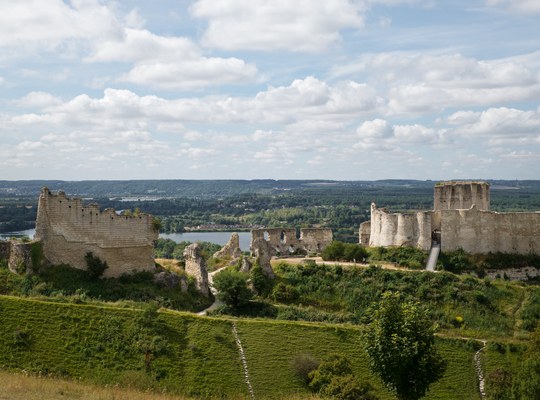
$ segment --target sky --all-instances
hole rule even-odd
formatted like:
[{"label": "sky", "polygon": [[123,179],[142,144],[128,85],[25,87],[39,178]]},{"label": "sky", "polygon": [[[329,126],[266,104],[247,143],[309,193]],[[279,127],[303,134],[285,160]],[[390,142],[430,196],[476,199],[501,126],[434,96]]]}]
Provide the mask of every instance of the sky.
[{"label": "sky", "polygon": [[540,0],[177,0],[0,0],[0,180],[40,179],[84,180],[89,179],[331,179],[342,180],[411,179],[540,179]]}]

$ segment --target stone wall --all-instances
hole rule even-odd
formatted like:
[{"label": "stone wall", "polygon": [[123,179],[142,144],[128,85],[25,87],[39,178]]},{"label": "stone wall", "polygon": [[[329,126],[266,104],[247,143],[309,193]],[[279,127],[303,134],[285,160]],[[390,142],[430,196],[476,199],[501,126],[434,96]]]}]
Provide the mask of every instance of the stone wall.
[{"label": "stone wall", "polygon": [[363,246],[369,246],[371,234],[371,221],[366,221],[360,224],[359,233],[359,244]]},{"label": "stone wall", "polygon": [[300,244],[304,250],[308,253],[319,253],[327,246],[332,242],[333,238],[333,233],[331,229],[319,228],[300,228]]},{"label": "stone wall", "polygon": [[153,243],[158,237],[158,232],[154,229],[152,216],[147,214],[128,216],[117,215],[113,208],[100,211],[98,205],[94,204],[85,206],[79,198],[67,198],[64,192],[53,194],[45,187],[41,192],[38,205],[35,240],[42,240],[44,256],[52,264],[68,264],[75,268],[86,269],[85,254],[91,252],[103,261],[107,262],[109,268],[105,271],[104,276],[117,276],[138,271],[151,271],[155,270],[153,254]]},{"label": "stone wall", "polygon": [[295,228],[269,228],[265,229],[255,229],[251,231],[251,247],[253,253],[253,244],[261,240],[267,241],[274,255],[286,256],[295,254],[299,250],[309,253],[316,253],[322,251],[333,239],[332,229],[323,228],[304,228],[300,229],[300,236],[297,238],[297,233]]},{"label": "stone wall", "polygon": [[469,182],[453,181],[438,183],[434,188],[434,211],[446,210],[469,209],[473,204],[480,210],[490,210],[490,199],[489,184],[485,182]]},{"label": "stone wall", "polygon": [[526,281],[532,278],[540,277],[540,270],[536,268],[532,267],[525,267],[523,268],[512,268],[501,270],[485,270],[485,274],[488,278],[493,279],[504,279],[515,280]]},{"label": "stone wall", "polygon": [[183,254],[185,258],[185,270],[188,275],[194,277],[196,289],[205,296],[209,296],[209,285],[208,274],[205,261],[201,253],[201,246],[197,243],[193,243],[185,248]]},{"label": "stone wall", "polygon": [[10,253],[8,261],[8,266],[11,272],[18,274],[23,274],[31,272],[32,264],[32,256],[31,258],[32,247],[35,242],[20,242],[12,241],[11,244]]},{"label": "stone wall", "polygon": [[[431,246],[432,226],[432,211],[425,211],[409,213],[389,213],[384,209],[378,209],[374,203],[371,204],[371,217],[369,241],[369,246],[373,247],[382,246],[406,246],[415,247],[424,250],[429,250]],[[364,225],[364,230],[366,229],[366,225]],[[364,238],[366,234],[364,231]]]},{"label": "stone wall", "polygon": [[441,251],[453,251],[461,248],[467,252],[475,254],[479,253],[498,252],[524,254],[540,254],[540,212],[534,212],[520,213],[516,212],[506,213],[501,213],[478,210],[475,206],[467,210],[449,210],[441,211]]}]

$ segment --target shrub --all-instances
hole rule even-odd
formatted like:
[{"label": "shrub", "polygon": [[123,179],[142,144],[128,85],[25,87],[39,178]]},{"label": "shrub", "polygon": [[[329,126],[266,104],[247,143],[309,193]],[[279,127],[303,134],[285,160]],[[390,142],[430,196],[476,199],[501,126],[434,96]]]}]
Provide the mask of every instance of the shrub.
[{"label": "shrub", "polygon": [[291,302],[297,300],[299,296],[298,290],[294,286],[290,285],[280,282],[274,288],[272,292],[272,297],[274,301],[281,302]]},{"label": "shrub", "polygon": [[87,270],[88,276],[92,279],[96,279],[102,276],[104,272],[108,267],[107,263],[100,260],[98,257],[94,256],[92,252],[87,252],[85,256],[85,260],[87,265]]},{"label": "shrub", "polygon": [[232,307],[233,309],[237,309],[246,304],[247,304],[252,297],[252,293],[247,286],[247,278],[245,274],[236,271],[224,270],[214,276],[213,284],[218,292],[218,298],[224,302],[228,306]]},{"label": "shrub", "polygon": [[267,296],[272,289],[273,283],[271,279],[267,277],[262,268],[257,263],[250,271],[251,280],[253,288],[258,295],[263,296]]},{"label": "shrub", "polygon": [[318,368],[321,363],[309,354],[302,353],[296,355],[291,362],[291,366],[296,375],[305,383],[308,384],[310,379],[309,378],[310,373]]}]

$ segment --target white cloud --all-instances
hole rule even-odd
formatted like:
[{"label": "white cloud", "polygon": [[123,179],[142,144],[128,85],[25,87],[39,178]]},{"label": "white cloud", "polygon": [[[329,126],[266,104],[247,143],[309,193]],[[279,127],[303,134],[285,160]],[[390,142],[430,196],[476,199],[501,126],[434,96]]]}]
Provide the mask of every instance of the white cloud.
[{"label": "white cloud", "polygon": [[500,108],[491,108],[481,112],[460,112],[452,114],[448,118],[448,122],[456,127],[453,130],[454,134],[470,137],[476,135],[485,137],[491,145],[499,145],[503,143],[525,144],[538,142],[540,138],[540,110],[532,111],[526,111],[502,107]]},{"label": "white cloud", "polygon": [[527,15],[540,13],[540,2],[537,0],[486,0],[486,4],[490,6],[501,6],[510,10],[514,12],[522,13]]},{"label": "white cloud", "polygon": [[348,28],[361,28],[363,24],[362,14],[366,9],[364,2],[355,0],[328,0],[322,1],[298,0],[293,2],[286,0],[253,0],[248,2],[241,0],[197,0],[191,7],[192,14],[196,17],[208,20],[208,26],[203,35],[203,42],[206,46],[229,50],[249,50],[272,51],[280,49],[304,52],[315,52],[323,50],[341,40],[340,30]]},{"label": "white cloud", "polygon": [[190,39],[181,37],[168,37],[156,35],[146,30],[136,29],[125,29],[123,35],[97,44],[92,54],[86,58],[86,62],[131,62],[135,63],[132,69],[118,78],[119,82],[127,82],[151,87],[163,90],[186,89],[200,88],[213,84],[223,84],[246,83],[254,80],[257,74],[257,68],[252,64],[248,64],[237,58],[206,57],[202,55],[199,48]]},{"label": "white cloud", "polygon": [[70,39],[81,39],[86,40],[90,38],[102,37],[114,33],[118,27],[118,23],[112,9],[96,0],[73,0],[69,1],[55,0],[43,1],[39,0],[0,0],[0,47],[17,48],[20,52],[21,48],[43,49],[52,49]]},{"label": "white cloud", "polygon": [[511,102],[529,101],[540,98],[540,52],[535,52],[526,55],[492,60],[480,60],[456,54],[435,55],[412,53],[383,53],[364,56],[354,63],[334,68],[333,76],[345,76],[368,75],[368,81],[379,87],[381,92],[387,90],[382,95],[387,97],[389,106],[388,113],[426,113],[443,110],[449,107],[502,105]]},{"label": "white cloud", "polygon": [[31,92],[18,100],[13,102],[20,107],[25,108],[36,109],[40,109],[56,105],[61,104],[62,100],[60,98],[49,93],[41,92]]},{"label": "white cloud", "polygon": [[191,89],[205,87],[210,85],[223,84],[233,84],[246,83],[254,80],[258,71],[254,65],[247,64],[242,60],[235,58],[208,58],[202,57],[195,60],[170,63],[152,62],[139,64],[118,79],[122,82],[128,82],[148,86],[162,90],[185,89]]}]

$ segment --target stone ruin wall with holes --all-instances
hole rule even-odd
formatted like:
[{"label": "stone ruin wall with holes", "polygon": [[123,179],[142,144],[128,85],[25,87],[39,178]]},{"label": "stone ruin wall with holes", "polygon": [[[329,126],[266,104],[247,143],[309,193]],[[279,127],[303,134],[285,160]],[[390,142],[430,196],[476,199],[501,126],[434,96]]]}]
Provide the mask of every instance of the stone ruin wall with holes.
[{"label": "stone ruin wall with holes", "polygon": [[327,228],[304,228],[300,229],[300,236],[297,238],[297,233],[295,228],[269,228],[265,229],[256,229],[251,231],[251,245],[252,251],[261,240],[266,241],[271,248],[274,255],[286,256],[295,254],[299,250],[309,253],[317,253],[323,250],[326,246],[332,242],[333,238],[332,230]]},{"label": "stone ruin wall with holes", "polygon": [[369,246],[409,246],[418,248],[426,251],[430,249],[433,237],[437,233],[440,237],[441,251],[453,251],[461,248],[467,252],[475,254],[482,254],[492,252],[500,252],[522,254],[540,254],[540,212],[502,213],[489,211],[490,204],[489,185],[484,182],[445,182],[434,186],[434,210],[405,213],[389,213],[384,209],[380,209],[373,203],[371,209],[371,220],[360,225],[360,243],[364,245],[369,242]]},{"label": "stone ruin wall with holes", "polygon": [[142,271],[153,271],[155,267],[153,253],[153,243],[158,237],[158,232],[154,229],[152,215],[144,214],[132,216],[117,215],[113,209],[99,210],[98,204],[84,205],[81,199],[66,197],[65,193],[61,191],[54,195],[45,187],[39,197],[35,239],[42,242],[44,258],[52,264],[68,264],[75,268],[86,269],[85,254],[89,252],[107,263],[109,268],[104,273],[104,277],[116,277],[126,273]]}]

